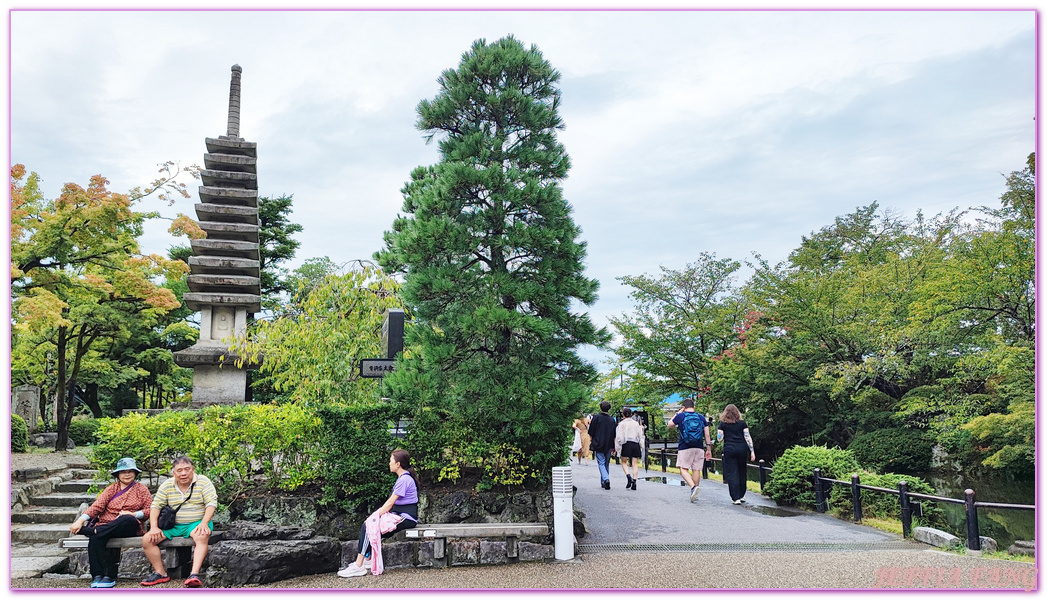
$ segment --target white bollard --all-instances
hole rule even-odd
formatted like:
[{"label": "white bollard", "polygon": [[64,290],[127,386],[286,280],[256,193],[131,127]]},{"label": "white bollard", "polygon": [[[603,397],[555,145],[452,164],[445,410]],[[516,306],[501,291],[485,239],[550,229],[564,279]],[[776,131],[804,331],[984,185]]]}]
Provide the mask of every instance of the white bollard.
[{"label": "white bollard", "polygon": [[552,467],[552,489],[554,501],[554,557],[558,560],[572,560],[574,556],[573,511],[573,484],[571,467]]}]

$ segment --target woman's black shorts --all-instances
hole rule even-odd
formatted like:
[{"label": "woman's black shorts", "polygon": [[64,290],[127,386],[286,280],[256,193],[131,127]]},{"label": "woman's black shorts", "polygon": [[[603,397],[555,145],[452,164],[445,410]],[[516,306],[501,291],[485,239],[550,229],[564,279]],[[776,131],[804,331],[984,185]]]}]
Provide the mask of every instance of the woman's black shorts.
[{"label": "woman's black shorts", "polygon": [[642,458],[642,450],[638,442],[631,441],[623,443],[621,453],[621,458],[635,458],[639,459]]}]

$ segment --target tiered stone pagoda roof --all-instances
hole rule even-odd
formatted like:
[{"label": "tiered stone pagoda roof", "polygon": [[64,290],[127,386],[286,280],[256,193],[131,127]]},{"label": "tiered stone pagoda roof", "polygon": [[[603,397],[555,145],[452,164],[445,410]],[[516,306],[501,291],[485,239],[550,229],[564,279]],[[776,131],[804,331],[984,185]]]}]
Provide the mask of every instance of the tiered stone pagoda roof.
[{"label": "tiered stone pagoda roof", "polygon": [[205,139],[207,151],[201,176],[203,184],[199,189],[200,202],[195,208],[200,226],[207,234],[207,238],[191,241],[194,256],[189,260],[191,272],[188,278],[189,292],[182,298],[191,310],[200,310],[204,305],[243,306],[250,313],[260,312],[260,268],[257,169],[257,144],[239,138],[239,66],[233,66],[233,88],[230,98],[229,132],[226,136]]},{"label": "tiered stone pagoda roof", "polygon": [[241,67],[233,65],[227,134],[216,138],[204,138],[207,150],[201,175],[203,185],[199,189],[200,203],[195,205],[199,225],[207,235],[205,239],[191,241],[194,256],[189,258],[190,274],[187,279],[189,291],[183,295],[184,305],[201,313],[200,337],[194,346],[174,353],[174,362],[180,366],[194,368],[193,406],[244,401],[247,368],[258,368],[262,359],[258,357],[242,367],[235,366],[239,357],[231,346],[233,338],[244,334],[249,315],[260,311],[260,259],[256,144],[239,138],[240,79]]}]

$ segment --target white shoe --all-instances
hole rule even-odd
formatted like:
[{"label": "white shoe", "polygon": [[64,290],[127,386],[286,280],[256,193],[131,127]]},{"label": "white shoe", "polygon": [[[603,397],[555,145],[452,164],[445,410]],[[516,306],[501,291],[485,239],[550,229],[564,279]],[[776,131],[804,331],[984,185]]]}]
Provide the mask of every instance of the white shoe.
[{"label": "white shoe", "polygon": [[697,499],[699,492],[699,488],[696,484],[691,490],[690,495],[690,500],[692,503]]},{"label": "white shoe", "polygon": [[732,503],[735,505],[739,505],[743,502],[740,500],[734,500]]},{"label": "white shoe", "polygon": [[344,569],[337,572],[337,576],[346,578],[367,575],[368,570],[353,563]]}]

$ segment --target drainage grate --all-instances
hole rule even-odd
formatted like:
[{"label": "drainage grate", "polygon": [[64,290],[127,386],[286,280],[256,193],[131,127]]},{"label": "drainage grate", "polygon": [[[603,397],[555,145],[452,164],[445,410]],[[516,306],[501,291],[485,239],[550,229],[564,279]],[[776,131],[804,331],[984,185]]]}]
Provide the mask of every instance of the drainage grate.
[{"label": "drainage grate", "polygon": [[923,550],[926,546],[898,540],[894,541],[858,543],[699,543],[681,544],[582,544],[578,546],[580,554],[627,553],[691,553],[714,552],[722,553],[743,552],[842,552],[892,550]]}]

